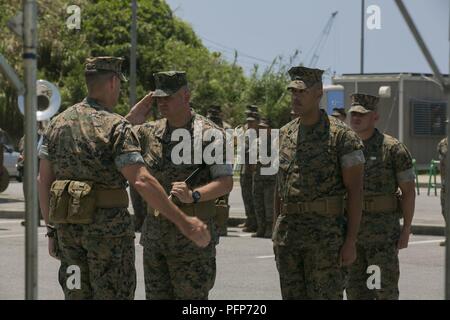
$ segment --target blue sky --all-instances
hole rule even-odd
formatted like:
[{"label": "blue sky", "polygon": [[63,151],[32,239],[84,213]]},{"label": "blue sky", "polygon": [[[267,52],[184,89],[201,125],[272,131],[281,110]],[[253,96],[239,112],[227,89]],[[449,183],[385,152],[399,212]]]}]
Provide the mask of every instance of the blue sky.
[{"label": "blue sky", "polygon": [[[265,67],[276,56],[281,55],[287,59],[297,49],[302,52],[297,61],[308,64],[313,45],[318,40],[327,21],[333,11],[339,11],[325,46],[321,52],[317,67],[334,71],[338,74],[347,73],[360,73],[360,28],[361,0],[176,0],[166,0],[177,16],[190,24],[206,46],[212,50],[222,52],[228,61],[233,59],[233,48],[239,52],[238,63],[248,71],[255,62]],[[431,71],[393,0],[366,0],[366,8],[371,5],[377,5],[381,11],[381,30],[365,30],[365,72],[407,72],[430,73]],[[405,4],[442,72],[449,73],[449,0],[404,0]]]}]

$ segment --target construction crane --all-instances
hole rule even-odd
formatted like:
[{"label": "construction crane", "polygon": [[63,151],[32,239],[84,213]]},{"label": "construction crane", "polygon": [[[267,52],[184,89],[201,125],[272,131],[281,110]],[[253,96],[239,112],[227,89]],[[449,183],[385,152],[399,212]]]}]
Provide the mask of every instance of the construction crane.
[{"label": "construction crane", "polygon": [[312,48],[314,49],[313,54],[310,61],[309,62],[308,67],[312,67],[313,68],[316,66],[319,59],[320,54],[325,45],[331,30],[334,20],[338,13],[338,11],[336,11],[331,14],[331,16],[328,20],[319,38],[316,43]]}]

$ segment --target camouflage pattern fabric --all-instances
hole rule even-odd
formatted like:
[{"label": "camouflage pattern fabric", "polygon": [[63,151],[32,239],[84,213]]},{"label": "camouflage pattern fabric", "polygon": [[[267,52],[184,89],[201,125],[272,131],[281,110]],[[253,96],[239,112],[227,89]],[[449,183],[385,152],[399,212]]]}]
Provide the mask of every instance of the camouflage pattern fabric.
[{"label": "camouflage pattern fabric", "polygon": [[[240,180],[241,194],[244,204],[246,219],[246,226],[252,228],[250,229],[256,228],[256,216],[253,199],[253,192],[252,194],[253,186],[253,175],[254,165],[246,164],[241,164],[240,169]],[[249,142],[247,138],[245,140],[245,161],[248,162],[249,155]],[[236,129],[238,132],[238,134],[244,134],[248,129],[248,125],[246,124],[241,127]]]},{"label": "camouflage pattern fabric", "polygon": [[276,265],[279,273],[281,292],[283,300],[343,300],[343,295],[345,272],[345,268],[338,267],[339,252],[339,248],[335,247],[330,247],[320,244],[308,247],[280,246],[275,246],[274,250],[276,258]]},{"label": "camouflage pattern fabric", "polygon": [[[298,117],[280,129],[280,169],[278,175],[278,192],[283,203],[291,203],[308,202],[325,197],[338,196],[345,197],[346,191],[341,172],[342,168],[362,164],[364,160],[362,153],[362,142],[355,133],[340,121],[322,111],[319,122],[311,127],[302,126]],[[272,239],[279,273],[283,299],[342,299],[344,285],[344,270],[338,266],[339,250],[344,241],[346,221],[344,215],[330,216],[318,211],[302,214],[280,214],[276,222]]]},{"label": "camouflage pattern fabric", "polygon": [[[253,198],[255,213],[257,224],[257,229],[271,236],[271,230],[273,222],[274,202],[276,175],[261,175],[261,167],[268,167],[270,165],[262,165],[259,161],[253,175]],[[270,136],[267,137],[268,143],[267,150],[270,157]]]},{"label": "camouflage pattern fabric", "polygon": [[86,59],[85,68],[85,74],[91,74],[111,71],[117,74],[122,81],[126,81],[127,79],[123,74],[121,70],[122,63],[124,60],[124,58],[106,56],[104,57],[94,57]]},{"label": "camouflage pattern fabric", "polygon": [[[229,216],[229,194],[223,196],[216,199],[216,208],[220,208],[227,207],[227,212],[219,209],[217,212],[218,215],[222,215],[219,220],[226,221],[224,225],[220,226],[220,236],[227,236],[227,224]],[[230,129],[231,127],[230,125],[223,121],[221,115],[220,116],[221,110],[221,106],[212,106],[208,111],[207,118],[213,122],[219,127],[223,129]]]},{"label": "camouflage pattern fabric", "polygon": [[[349,283],[346,290],[349,299],[365,299],[369,297],[379,299],[398,299],[399,293],[398,287],[399,273],[398,253],[396,247],[400,234],[400,212],[367,212],[363,210],[357,244],[358,255],[357,260],[349,269]],[[364,196],[383,195],[396,195],[399,191],[398,183],[404,181],[414,181],[412,158],[405,145],[392,137],[375,130],[373,136],[364,142],[364,155],[366,159],[364,182]],[[369,276],[366,272],[367,267],[373,264],[379,265],[381,273],[381,289],[368,290],[366,283]]]},{"label": "camouflage pattern fabric", "polygon": [[[56,180],[92,181],[95,185],[107,189],[124,188],[128,185],[119,170],[124,166],[143,162],[139,142],[130,125],[123,117],[108,111],[92,99],[87,98],[82,102],[70,107],[52,120],[44,136],[44,141],[39,153],[40,158],[50,160]],[[134,244],[130,247],[128,243],[134,236],[134,228],[128,211],[123,208],[104,209],[97,208],[93,223],[85,225],[69,224],[59,224],[55,226],[61,239],[62,250],[61,267],[66,266],[75,261],[81,267],[81,279],[89,282],[89,286],[83,287],[83,293],[69,293],[64,282],[62,284],[66,299],[81,297],[133,298],[135,280],[134,269]],[[119,256],[124,269],[116,268],[104,268],[109,264],[115,264]],[[115,280],[116,286],[106,288],[103,284]],[[84,268],[84,266],[100,266],[98,270],[94,267]],[[129,294],[122,294],[130,290],[133,292]],[[114,250],[114,258],[109,250]],[[133,265],[132,271],[128,266]],[[126,288],[121,287],[122,283]]]},{"label": "camouflage pattern fabric", "polygon": [[291,82],[289,84],[287,88],[290,89],[304,90],[312,86],[317,83],[322,83],[322,75],[325,70],[304,67],[302,66],[296,66],[289,69],[288,73],[291,78]]},{"label": "camouflage pattern fabric", "polygon": [[[256,219],[256,215],[253,198],[253,177],[251,173],[242,173],[240,175],[240,180],[241,194],[244,204],[246,219],[246,226],[251,229],[256,228],[257,224]],[[245,169],[244,168],[245,172],[249,172],[250,171]]]},{"label": "camouflage pattern fabric", "polygon": [[[141,244],[145,247],[143,256],[146,299],[153,300],[208,300],[209,291],[213,288],[216,275],[216,252],[215,247],[218,240],[218,231],[213,220],[206,221],[213,240],[206,248],[199,248],[179,232],[174,224],[160,216],[156,217],[150,214],[146,219],[142,231]],[[142,239],[145,235],[144,244]]]},{"label": "camouflage pattern fabric", "polygon": [[364,113],[363,114],[377,110],[377,105],[379,101],[379,97],[361,93],[355,93],[351,95],[352,105],[350,109],[349,110],[350,114],[352,112]]},{"label": "camouflage pattern fabric", "polygon": [[171,95],[177,92],[183,86],[187,85],[186,73],[182,71],[165,71],[154,74],[155,82],[156,87],[154,93],[154,97],[166,97]]},{"label": "camouflage pattern fabric", "polygon": [[[348,269],[348,282],[346,288],[347,300],[398,300],[399,296],[398,283],[400,274],[399,269],[399,263],[398,254],[396,246],[391,243],[361,244],[357,243],[357,259]],[[367,282],[371,274],[367,272],[369,266],[378,266],[380,269],[380,289],[369,289]]]},{"label": "camouflage pattern fabric", "polygon": [[[134,236],[115,237],[111,237],[107,239],[95,237],[79,236],[84,233],[82,225],[72,225],[71,228],[64,228],[58,231],[58,244],[63,256],[59,270],[59,282],[63,289],[66,299],[75,300],[84,300],[88,299],[101,300],[105,299],[110,300],[126,299],[130,300],[134,299],[136,284],[135,255],[135,249]],[[68,267],[72,265],[80,267],[80,289],[71,289],[68,286],[71,282],[70,276],[73,275]]]},{"label": "camouflage pattern fabric", "polygon": [[276,180],[255,180],[253,186],[253,198],[255,211],[255,215],[257,224],[257,230],[264,232],[270,236],[273,222],[274,201],[275,185]]},{"label": "camouflage pattern fabric", "polygon": [[[210,244],[205,248],[198,248],[189,240],[180,233],[176,227],[161,215],[155,216],[149,213],[145,220],[140,241],[144,248],[144,267],[147,299],[207,299],[209,291],[213,286],[215,279],[215,248],[219,240],[217,226],[213,217],[204,222],[208,225],[212,239]],[[142,147],[144,160],[150,173],[156,177],[165,190],[169,194],[172,188],[172,182],[183,181],[201,164],[174,164],[171,158],[172,148],[177,145],[178,141],[171,141],[171,136],[173,129],[168,126],[166,118],[135,127]],[[196,126],[205,130],[212,128],[220,129],[216,125],[206,118],[194,113],[191,119],[184,128],[189,131],[192,137]],[[206,184],[212,181],[210,166],[206,166],[188,187],[192,189]],[[179,200],[174,196],[173,202],[180,206]],[[203,150],[210,142],[204,141],[202,146]],[[192,153],[195,146],[192,145]]]},{"label": "camouflage pattern fabric", "polygon": [[[441,171],[441,192],[440,196],[441,204],[441,211],[444,218],[447,223],[447,221],[446,216],[444,211],[445,205],[445,193],[446,195],[445,187],[445,183],[446,171],[445,169]],[[439,156],[439,160],[445,164],[448,148],[448,139],[444,137],[439,143],[437,147],[438,152]]]}]

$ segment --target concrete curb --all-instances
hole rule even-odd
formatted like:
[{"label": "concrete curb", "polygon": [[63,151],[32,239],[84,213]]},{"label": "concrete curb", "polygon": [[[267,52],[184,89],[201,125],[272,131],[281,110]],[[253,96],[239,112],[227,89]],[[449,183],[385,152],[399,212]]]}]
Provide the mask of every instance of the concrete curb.
[{"label": "concrete curb", "polygon": [[411,230],[413,234],[418,235],[422,235],[441,236],[445,236],[445,228],[444,226],[436,225],[427,225],[423,224],[419,225],[414,225],[413,223]]},{"label": "concrete curb", "polygon": [[0,219],[24,219],[25,215],[24,211],[10,210],[0,210]]}]

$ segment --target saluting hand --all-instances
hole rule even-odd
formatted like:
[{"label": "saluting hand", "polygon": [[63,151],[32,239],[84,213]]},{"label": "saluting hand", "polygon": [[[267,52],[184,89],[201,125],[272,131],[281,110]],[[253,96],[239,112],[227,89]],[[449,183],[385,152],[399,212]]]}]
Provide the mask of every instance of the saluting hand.
[{"label": "saluting hand", "polygon": [[152,107],[153,95],[154,92],[150,92],[133,107],[125,118],[132,124],[135,125],[143,124],[150,116]]}]

